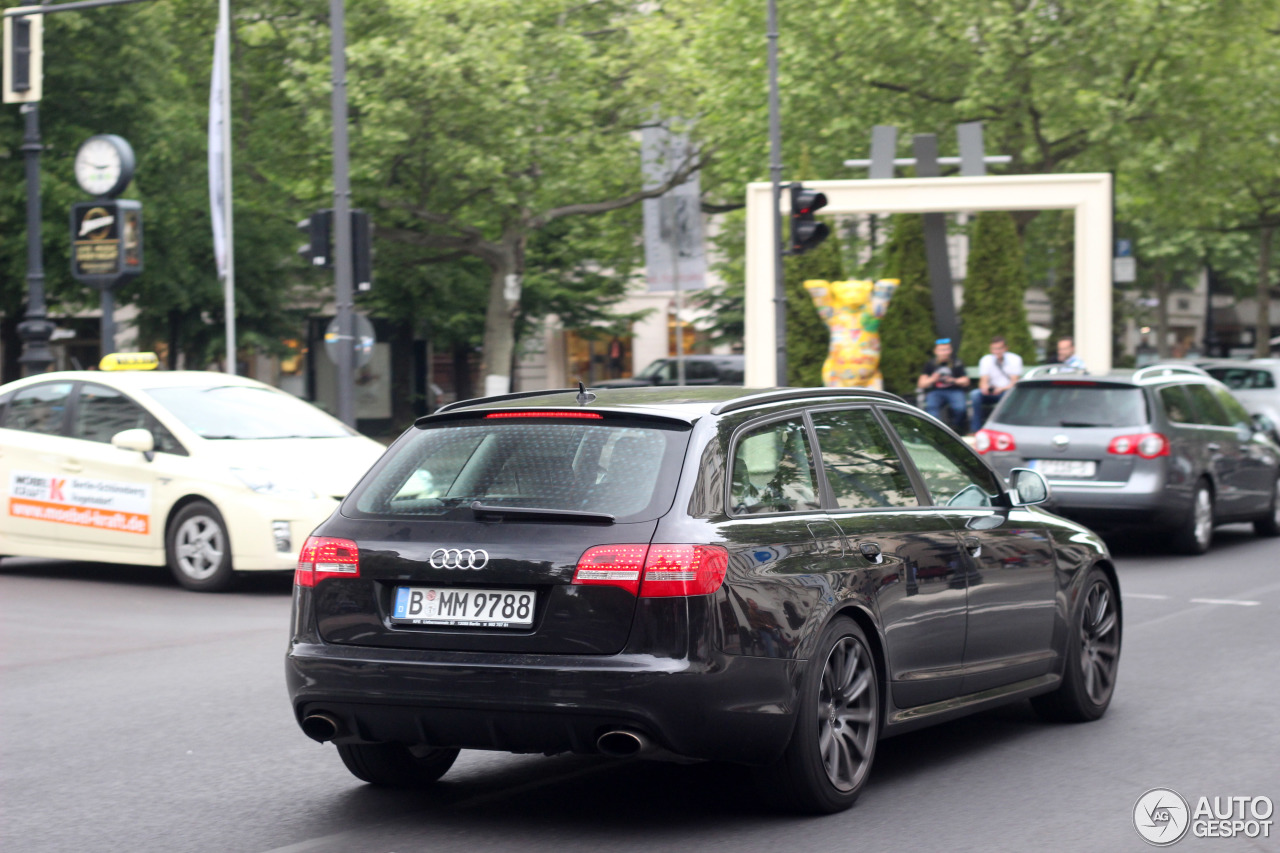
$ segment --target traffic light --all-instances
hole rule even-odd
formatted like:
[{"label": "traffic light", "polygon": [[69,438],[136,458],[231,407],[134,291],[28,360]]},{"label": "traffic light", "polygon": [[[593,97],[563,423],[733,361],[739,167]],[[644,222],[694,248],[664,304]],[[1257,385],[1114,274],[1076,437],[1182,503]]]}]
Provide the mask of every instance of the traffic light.
[{"label": "traffic light", "polygon": [[816,247],[826,239],[829,234],[829,226],[815,220],[814,213],[828,204],[825,194],[817,191],[806,189],[799,183],[792,183],[790,187],[791,213],[790,250],[787,254],[798,255]]},{"label": "traffic light", "polygon": [[298,248],[298,253],[308,264],[323,268],[332,268],[332,227],[333,213],[332,209],[323,209],[316,212],[306,219],[299,221],[297,227],[308,235],[308,243]]},{"label": "traffic light", "polygon": [[[297,223],[297,227],[308,235],[308,243],[298,248],[298,254],[310,265],[326,269],[333,269],[333,209],[324,209],[318,211],[310,217]],[[366,291],[372,288],[372,223],[369,214],[362,210],[351,210],[352,239],[352,267],[354,288],[358,291]]]},{"label": "traffic light", "polygon": [[[3,78],[3,103],[35,102],[41,100],[42,66],[42,34],[43,14],[5,17],[3,25],[3,68],[0,74]],[[39,10],[40,7],[25,7]]]},{"label": "traffic light", "polygon": [[353,278],[355,290],[361,292],[370,290],[372,281],[372,224],[368,212],[354,209],[351,213],[352,231],[352,244]]}]

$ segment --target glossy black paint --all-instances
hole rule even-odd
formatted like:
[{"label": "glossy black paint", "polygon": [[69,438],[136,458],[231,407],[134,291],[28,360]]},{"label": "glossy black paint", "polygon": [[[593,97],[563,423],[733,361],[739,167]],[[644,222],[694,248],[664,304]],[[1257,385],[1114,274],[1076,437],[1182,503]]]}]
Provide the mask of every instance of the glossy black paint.
[{"label": "glossy black paint", "polygon": [[[737,434],[775,416],[843,404],[919,412],[884,395],[819,396],[771,401],[769,396],[716,417],[711,409],[744,393],[727,388],[670,391],[604,391],[596,404],[678,419],[693,426],[671,510],[654,523],[602,527],[538,522],[496,524],[360,520],[336,514],[316,533],[354,539],[360,544],[361,578],[296,591],[294,630],[286,671],[297,718],[323,709],[343,721],[342,738],[531,752],[596,752],[595,738],[614,727],[638,730],[675,755],[761,764],[777,759],[791,736],[800,677],[826,624],[841,614],[863,627],[882,673],[885,735],[1052,690],[1061,680],[1068,642],[1068,620],[1088,568],[1099,564],[1119,588],[1105,546],[1089,529],[1034,507],[1014,507],[1005,495],[986,508],[933,507],[917,471],[908,463],[921,505],[861,511],[836,509],[822,476],[823,507],[808,511],[737,517],[728,512],[727,460]],[[529,631],[400,627],[388,622],[389,588],[399,580],[444,582],[446,574],[425,565],[424,555],[438,545],[488,548],[495,558],[483,584],[528,585],[542,593],[535,625]],[[578,556],[594,543],[716,543],[730,551],[726,580],[713,595],[639,600],[620,589],[569,585]],[[508,408],[553,404],[536,399],[510,402]]]}]

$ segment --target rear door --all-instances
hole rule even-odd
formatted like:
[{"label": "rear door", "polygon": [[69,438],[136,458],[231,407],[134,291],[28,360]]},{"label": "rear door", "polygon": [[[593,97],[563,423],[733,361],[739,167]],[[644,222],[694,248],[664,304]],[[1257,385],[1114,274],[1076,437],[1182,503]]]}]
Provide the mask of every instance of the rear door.
[{"label": "rear door", "polygon": [[1197,421],[1201,451],[1202,469],[1211,472],[1215,488],[1215,517],[1220,519],[1249,513],[1252,509],[1249,482],[1249,468],[1239,432],[1209,385],[1201,382],[1193,382],[1185,385]]},{"label": "rear door", "polygon": [[318,533],[357,542],[361,578],[326,581],[315,588],[315,606],[321,635],[327,642],[356,645],[526,653],[616,654],[628,639],[636,606],[636,595],[615,585],[574,584],[575,567],[588,551],[613,561],[644,550],[673,498],[689,433],[688,423],[578,411],[566,413],[492,413],[441,420],[402,436]]},{"label": "rear door", "polygon": [[873,593],[886,639],[892,696],[897,707],[912,707],[949,698],[961,692],[966,626],[966,566],[956,534],[940,513],[922,504],[907,469],[870,405],[812,411],[811,418],[821,451],[822,468],[830,497],[830,515],[850,543],[848,563],[880,578]]},{"label": "rear door", "polygon": [[0,426],[0,477],[6,491],[6,504],[0,516],[0,550],[9,554],[53,557],[76,556],[65,552],[65,544],[76,537],[81,513],[68,497],[66,482],[73,471],[68,470],[66,425],[74,384],[70,381],[52,381],[26,386],[13,393],[5,407],[3,422]]}]

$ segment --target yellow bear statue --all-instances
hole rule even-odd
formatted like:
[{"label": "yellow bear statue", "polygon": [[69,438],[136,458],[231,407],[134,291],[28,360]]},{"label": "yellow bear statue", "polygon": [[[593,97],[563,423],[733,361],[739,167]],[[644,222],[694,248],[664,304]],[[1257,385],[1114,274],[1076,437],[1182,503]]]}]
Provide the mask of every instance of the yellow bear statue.
[{"label": "yellow bear statue", "polygon": [[899,280],[885,279],[879,281],[861,280],[834,281],[810,280],[803,282],[830,332],[830,350],[823,367],[824,384],[828,387],[866,387],[882,389],[883,379],[879,369],[880,347],[880,324]]}]

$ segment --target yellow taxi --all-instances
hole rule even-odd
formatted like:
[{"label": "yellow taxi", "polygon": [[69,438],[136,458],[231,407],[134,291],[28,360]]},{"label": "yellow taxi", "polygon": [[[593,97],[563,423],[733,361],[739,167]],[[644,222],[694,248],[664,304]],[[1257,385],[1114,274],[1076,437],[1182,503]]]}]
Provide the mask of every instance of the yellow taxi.
[{"label": "yellow taxi", "polygon": [[0,487],[6,489],[0,515],[0,554],[169,567],[180,584],[196,591],[227,589],[237,572],[294,569],[300,545],[385,449],[309,403],[258,381],[216,372],[154,370],[154,356],[121,354],[105,357],[100,371],[51,372],[0,385]]}]

